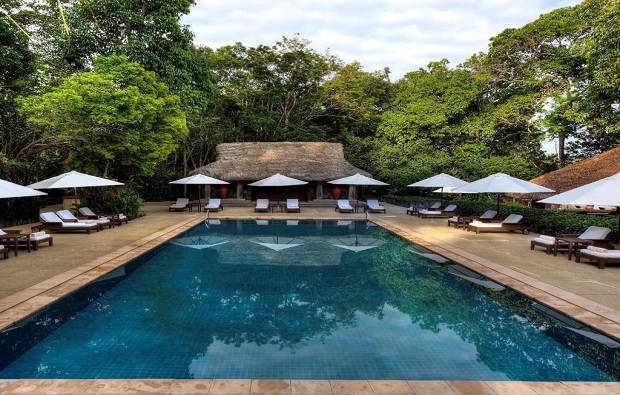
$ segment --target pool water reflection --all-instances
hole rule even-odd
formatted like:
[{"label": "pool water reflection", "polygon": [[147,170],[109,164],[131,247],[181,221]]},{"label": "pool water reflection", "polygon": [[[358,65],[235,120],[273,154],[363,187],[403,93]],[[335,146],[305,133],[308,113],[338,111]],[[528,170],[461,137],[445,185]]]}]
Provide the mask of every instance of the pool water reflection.
[{"label": "pool water reflection", "polygon": [[[77,313],[58,314],[59,307],[14,330],[2,334],[2,355],[25,337],[44,338],[13,361],[4,358],[0,378],[226,378],[297,379],[414,379],[453,380],[606,381],[619,379],[619,349],[605,346],[566,328],[558,320],[519,295],[459,267],[437,255],[365,222],[343,221],[307,221],[258,223],[254,221],[220,221],[197,227],[145,257],[123,276],[101,282],[111,288]],[[57,326],[50,334],[44,328]]]}]

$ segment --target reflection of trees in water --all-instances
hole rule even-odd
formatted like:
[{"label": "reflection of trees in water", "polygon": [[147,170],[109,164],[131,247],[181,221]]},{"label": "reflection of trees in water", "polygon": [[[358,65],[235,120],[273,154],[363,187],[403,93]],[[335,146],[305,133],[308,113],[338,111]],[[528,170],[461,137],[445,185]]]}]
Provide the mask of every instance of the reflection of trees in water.
[{"label": "reflection of trees in water", "polygon": [[[545,324],[551,337],[570,347],[585,359],[591,361],[614,377],[619,378],[620,352],[611,352],[598,343],[589,341],[567,330],[560,331],[558,326],[548,318],[532,309],[530,302],[511,290],[496,292],[469,283],[451,274],[441,265],[410,253],[404,247],[388,257],[381,257],[375,262],[380,284],[390,294],[388,302],[407,315],[422,328],[436,333],[445,328],[452,330],[464,340],[475,345],[480,359],[492,370],[505,372],[510,378],[522,380],[524,376],[516,376],[505,369],[508,360],[513,372],[529,372],[535,366],[541,367],[532,379],[551,380],[568,371],[576,372],[584,364],[569,353],[565,347],[552,341],[541,341],[547,335],[537,330]],[[602,373],[599,380],[609,380]],[[496,358],[499,353],[503,358]]]},{"label": "reflection of trees in water", "polygon": [[[215,264],[217,251],[201,251],[203,263],[185,288],[169,291],[182,294],[184,309],[196,312],[197,318],[187,330],[200,333],[205,352],[214,339],[236,346],[246,343],[276,345],[293,351],[305,346],[311,338],[324,339],[338,329],[356,326],[355,315],[359,312],[382,319],[385,304],[396,307],[423,329],[436,333],[446,329],[454,332],[463,340],[476,346],[479,360],[493,370],[503,372],[513,379],[525,379],[508,372],[505,365],[522,372],[530,372],[530,379],[551,380],[583,366],[582,362],[573,357],[560,344],[539,341],[545,336],[536,329],[541,325],[540,316],[533,313],[528,303],[512,292],[492,292],[471,284],[448,273],[445,267],[407,251],[403,241],[403,249],[378,248],[360,253],[346,252],[341,255],[341,265],[321,266],[283,266]],[[617,353],[612,356],[597,346],[583,344],[575,347],[577,351],[609,366],[618,361]],[[183,309],[173,306],[161,306],[162,328],[175,324],[177,315],[182,315]],[[165,275],[183,276],[186,270],[177,266]],[[503,309],[501,305],[514,309],[512,313]]]}]

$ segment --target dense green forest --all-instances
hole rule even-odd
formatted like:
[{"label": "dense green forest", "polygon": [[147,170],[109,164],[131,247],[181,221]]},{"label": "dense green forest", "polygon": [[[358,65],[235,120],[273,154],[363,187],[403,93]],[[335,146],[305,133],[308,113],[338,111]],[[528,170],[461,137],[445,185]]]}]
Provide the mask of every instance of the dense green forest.
[{"label": "dense green forest", "polygon": [[[411,71],[398,81],[390,81],[389,69],[367,72],[360,63],[345,64],[336,54],[317,52],[303,36],[283,37],[280,42],[251,47],[238,43],[216,49],[194,45],[191,26],[182,26],[179,19],[190,12],[193,0],[114,0],[0,0],[0,88],[1,178],[24,184],[71,169],[122,180],[146,199],[166,199],[167,182],[213,160],[217,143],[251,141],[317,141],[342,142],[348,160],[397,188],[443,171],[470,181],[499,171],[527,179],[615,147],[619,141],[620,55],[620,0],[585,0],[577,6],[555,10],[522,27],[507,29],[489,40],[488,52],[474,54],[462,65],[453,65],[441,58],[422,69]],[[541,150],[541,142],[549,138],[559,139],[559,155],[551,155]]]}]

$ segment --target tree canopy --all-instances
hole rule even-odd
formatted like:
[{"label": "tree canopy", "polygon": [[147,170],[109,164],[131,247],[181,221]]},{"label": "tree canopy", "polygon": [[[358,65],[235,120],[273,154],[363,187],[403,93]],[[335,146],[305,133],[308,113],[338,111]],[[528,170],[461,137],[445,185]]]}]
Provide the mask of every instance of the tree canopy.
[{"label": "tree canopy", "polygon": [[[297,35],[252,47],[237,43],[216,48],[194,45],[191,27],[180,24],[180,17],[190,12],[193,0],[153,1],[120,0],[112,3],[102,0],[52,2],[32,0],[5,2],[0,21],[0,82],[4,101],[0,102],[0,128],[5,166],[27,166],[36,172],[67,167],[80,167],[113,174],[123,169],[144,185],[161,185],[213,160],[217,143],[242,141],[319,141],[342,142],[349,161],[398,187],[442,171],[470,180],[501,170],[526,179],[617,146],[620,73],[617,60],[620,0],[586,0],[573,7],[559,8],[519,28],[507,29],[491,39],[487,52],[474,54],[461,65],[452,66],[448,59],[440,59],[393,82],[388,69],[367,72],[359,62],[345,63],[334,54],[314,50],[310,41]],[[555,155],[542,149],[542,144],[550,139],[559,141]]]}]

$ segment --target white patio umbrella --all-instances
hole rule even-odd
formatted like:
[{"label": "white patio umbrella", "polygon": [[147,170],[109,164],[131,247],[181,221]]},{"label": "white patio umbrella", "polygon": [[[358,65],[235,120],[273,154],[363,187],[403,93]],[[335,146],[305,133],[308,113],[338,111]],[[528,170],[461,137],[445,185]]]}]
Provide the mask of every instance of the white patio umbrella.
[{"label": "white patio umbrella", "polygon": [[46,193],[4,180],[0,180],[0,198],[11,198],[26,197],[39,196],[48,195]]},{"label": "white patio umbrella", "polygon": [[51,189],[74,188],[75,202],[77,208],[77,188],[82,187],[118,186],[124,184],[119,182],[100,177],[89,175],[75,171],[71,171],[66,173],[28,185],[29,188],[38,189]]},{"label": "white patio umbrella", "polygon": [[567,191],[538,201],[540,203],[563,204],[589,205],[612,206],[616,206],[616,214],[619,219],[619,229],[620,227],[620,172],[614,175]]},{"label": "white patio umbrella", "polygon": [[454,189],[463,186],[467,184],[467,182],[456,177],[443,173],[441,173],[436,175],[419,181],[406,186],[411,187],[423,187],[440,188],[437,190],[432,191],[435,192],[440,192],[443,200],[443,195],[444,191],[449,193],[453,193]]},{"label": "white patio umbrella", "polygon": [[554,190],[517,178],[508,175],[503,173],[496,173],[486,177],[457,188],[452,191],[455,193],[497,193],[497,210],[499,213],[500,195],[504,193],[529,193],[554,192]]},{"label": "white patio umbrella", "polygon": [[308,184],[308,182],[297,179],[283,175],[277,172],[276,174],[261,180],[248,184],[249,186],[264,187],[277,187],[277,191],[278,205],[279,203],[279,188],[282,186],[286,186],[303,185]]},{"label": "white patio umbrella", "polygon": [[367,186],[386,186],[390,184],[383,182],[357,173],[354,175],[345,177],[330,181],[327,183],[333,184],[344,185]]},{"label": "white patio umbrella", "polygon": [[[229,184],[228,182],[214,178],[201,174],[198,174],[191,176],[169,182],[171,184],[196,185],[222,185]],[[200,200],[201,194],[199,190],[199,192],[198,201],[200,206]]]}]

